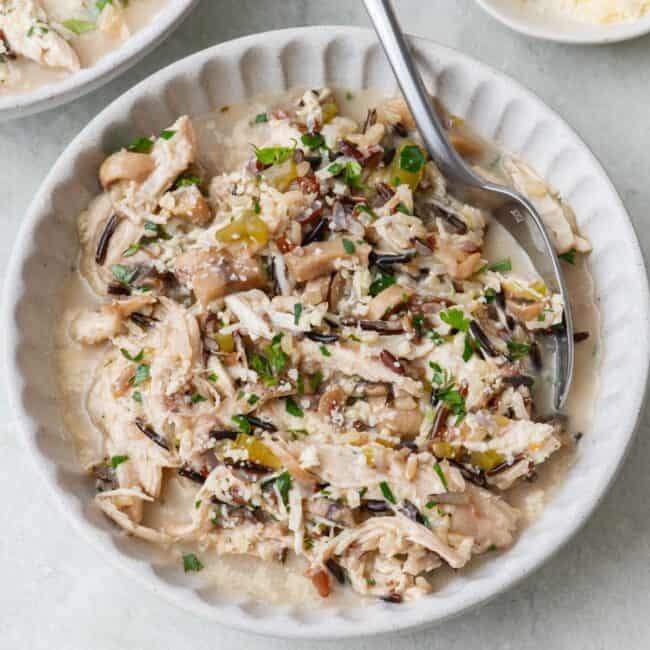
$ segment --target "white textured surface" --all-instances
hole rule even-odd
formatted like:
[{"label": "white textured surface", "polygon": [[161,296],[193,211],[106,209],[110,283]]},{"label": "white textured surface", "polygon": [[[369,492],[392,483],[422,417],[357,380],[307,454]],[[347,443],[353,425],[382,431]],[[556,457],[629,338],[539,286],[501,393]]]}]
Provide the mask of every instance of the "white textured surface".
[{"label": "white textured surface", "polygon": [[[107,567],[73,534],[39,495],[41,487],[8,429],[0,482],[10,496],[0,518],[3,532],[0,561],[1,588],[0,647],[98,648],[159,646],[164,647],[256,647],[281,645],[251,638],[197,621],[149,595]],[[644,497],[648,487],[642,454],[648,450],[642,435],[615,491],[584,532],[558,558],[522,586],[480,612],[417,635],[403,636],[400,646],[463,648],[482,640],[484,648],[534,648],[540,640],[548,647],[615,648],[645,648],[648,625],[642,613],[647,607],[647,510]],[[505,57],[516,62],[511,71],[557,105],[558,98],[573,98],[562,109],[601,155],[621,189],[637,189],[640,193],[629,207],[640,208],[649,198],[644,193],[644,147],[630,127],[634,117],[611,123],[616,89],[622,94],[641,53],[630,46],[587,52],[529,44],[490,23],[467,3],[457,2],[439,22],[433,21],[434,11],[413,2],[402,2],[407,28],[460,46],[498,65]],[[7,251],[18,220],[43,172],[47,170],[63,145],[107,100],[129,84],[123,79],[71,108],[66,116],[49,114],[0,129],[1,149],[17,152],[2,168],[12,227],[5,227],[3,245]],[[166,61],[213,41],[252,31],[307,22],[331,22],[362,18],[359,7],[331,2],[325,7],[301,4],[291,9],[286,5],[257,2],[206,2],[195,17],[163,48]],[[609,82],[609,102],[587,113],[590,93],[600,99],[603,87],[574,88],[577,75],[589,66],[596,70],[612,58],[622,58],[618,76]],[[563,68],[561,77],[554,79],[530,73],[534,53],[539,53],[538,65]],[[130,76],[139,78],[160,64],[161,49]],[[369,642],[368,647],[389,647],[396,639]],[[219,18],[219,27],[208,30],[209,17]],[[241,10],[236,18],[228,15],[235,6]],[[26,155],[28,145],[40,156]],[[566,66],[574,58],[580,69]],[[432,4],[449,7],[447,0]],[[363,646],[355,641],[349,648]]]}]

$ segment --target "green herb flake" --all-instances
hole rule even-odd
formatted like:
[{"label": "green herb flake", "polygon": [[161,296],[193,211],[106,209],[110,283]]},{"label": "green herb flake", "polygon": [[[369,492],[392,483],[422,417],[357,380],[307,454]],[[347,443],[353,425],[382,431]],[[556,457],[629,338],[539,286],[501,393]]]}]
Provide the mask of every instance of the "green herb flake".
[{"label": "green herb flake", "polygon": [[150,138],[144,137],[140,137],[131,142],[127,147],[127,151],[138,153],[143,153],[147,154],[151,152],[154,143]]},{"label": "green herb flake", "polygon": [[143,400],[141,392],[136,390],[137,391],[133,391],[132,395],[132,399],[137,402],[141,404]]},{"label": "green herb flake", "polygon": [[231,417],[231,421],[237,426],[238,430],[244,433],[250,433],[252,428],[250,423],[248,419],[243,415],[236,415]]},{"label": "green herb flake", "polygon": [[426,333],[427,338],[431,339],[436,345],[440,345],[444,343],[444,338],[436,331],[432,329],[428,329]]},{"label": "green herb flake", "polygon": [[291,147],[274,147],[262,148],[262,149],[255,147],[254,150],[257,160],[266,166],[276,164],[280,164],[291,158],[295,151],[295,146]]},{"label": "green herb flake", "polygon": [[436,461],[434,464],[434,470],[440,479],[441,482],[446,492],[448,492],[448,484],[445,476],[439,463]]},{"label": "green herb flake", "polygon": [[261,212],[261,206],[259,200],[255,200],[254,206],[254,210],[255,214],[260,214]]},{"label": "green herb flake", "polygon": [[193,552],[182,556],[183,562],[183,568],[186,573],[191,572],[197,572],[203,570],[204,566]]},{"label": "green herb flake", "polygon": [[129,286],[136,278],[139,272],[138,267],[134,267],[118,264],[113,264],[111,267],[111,272],[118,282],[125,286]]},{"label": "green herb flake", "polygon": [[346,164],[345,169],[344,180],[347,185],[354,188],[361,188],[362,186],[360,181],[363,169],[359,162],[355,161],[350,161]]},{"label": "green herb flake", "polygon": [[195,502],[195,509],[198,509],[200,506],[202,501],[200,499],[196,501]]},{"label": "green herb flake", "polygon": [[342,240],[342,244],[344,249],[347,254],[351,255],[355,253],[356,249],[355,245],[351,240],[344,238]]},{"label": "green herb flake", "polygon": [[496,298],[496,291],[491,288],[487,288],[484,294],[484,298],[487,305],[488,304],[493,303]]},{"label": "green herb flake", "polygon": [[426,161],[424,153],[420,147],[416,145],[409,145],[402,148],[400,154],[399,165],[402,170],[413,173],[419,173],[424,165]]},{"label": "green herb flake", "polygon": [[135,243],[128,247],[123,253],[123,257],[130,257],[136,254],[140,248],[140,244],[139,243]]},{"label": "green herb flake", "polygon": [[348,90],[345,94],[345,97],[347,101],[351,101],[354,97],[353,93],[352,92]]},{"label": "green herb flake", "polygon": [[134,362],[139,362],[143,360],[144,354],[144,349],[141,349],[134,357],[124,348],[120,348],[121,354],[128,360]]},{"label": "green herb flake", "polygon": [[318,133],[309,133],[301,135],[301,141],[304,146],[310,149],[315,150],[326,147],[325,141],[322,135]]},{"label": "green herb flake", "polygon": [[97,29],[97,25],[90,21],[75,19],[69,19],[62,22],[63,26],[77,35],[81,35],[88,32],[93,31]]},{"label": "green herb flake", "polygon": [[379,485],[381,491],[385,499],[392,504],[396,504],[396,500],[392,492],[390,487],[386,481],[382,481]]},{"label": "green herb flake", "polygon": [[383,291],[396,283],[396,279],[394,275],[386,274],[382,274],[375,279],[371,284],[369,288],[369,293],[373,298]]},{"label": "green herb flake", "polygon": [[254,119],[254,123],[259,124],[268,122],[268,116],[266,112],[262,112],[262,113],[257,114]]},{"label": "green herb flake", "polygon": [[294,323],[297,327],[299,324],[300,319],[303,309],[303,307],[301,303],[295,303],[293,309]]},{"label": "green herb flake", "polygon": [[309,380],[309,384],[311,388],[312,392],[317,392],[323,382],[324,378],[322,371],[318,371],[310,376]]},{"label": "green herb flake", "polygon": [[212,372],[207,376],[208,380],[212,382],[216,382],[218,379],[217,375],[213,372]]},{"label": "green herb flake", "polygon": [[321,345],[319,348],[320,351],[323,356],[327,357],[331,357],[331,353],[325,345]]},{"label": "green herb flake", "polygon": [[430,509],[432,509],[437,506],[437,502],[431,501],[430,501],[425,504],[425,508]]},{"label": "green herb flake", "polygon": [[475,350],[475,345],[473,340],[469,334],[466,334],[464,343],[464,347],[462,355],[463,361],[467,363],[473,355]]},{"label": "green herb flake", "polygon": [[288,471],[284,471],[283,473],[278,476],[275,480],[275,485],[282,499],[285,506],[288,505],[288,495],[290,490],[292,486],[292,478]]},{"label": "green herb flake", "polygon": [[575,261],[576,249],[572,249],[564,253],[558,255],[559,259],[572,265],[575,265]]},{"label": "green herb flake", "polygon": [[339,174],[343,171],[344,167],[341,163],[335,162],[328,166],[327,171],[335,176]]},{"label": "green herb flake", "polygon": [[396,211],[406,215],[410,215],[410,212],[406,205],[402,202],[401,202],[396,206]]},{"label": "green herb flake", "polygon": [[497,546],[494,544],[490,544],[487,549],[487,551],[492,552],[498,551],[497,550]]},{"label": "green herb flake", "polygon": [[455,307],[439,313],[441,321],[447,324],[453,329],[463,332],[468,332],[470,321],[466,319],[462,310]]},{"label": "green herb flake", "polygon": [[355,206],[355,210],[359,213],[364,213],[368,215],[372,220],[376,220],[378,218],[377,217],[373,211],[365,204],[361,203],[360,203]]},{"label": "green herb flake", "polygon": [[164,130],[159,133],[159,137],[165,140],[169,140],[175,136],[176,132],[175,130]]},{"label": "green herb flake", "polygon": [[188,174],[180,177],[174,184],[174,189],[181,187],[194,186],[192,185],[198,186],[201,184],[201,180],[199,176],[192,174]]},{"label": "green herb flake", "polygon": [[112,469],[115,469],[120,465],[125,462],[129,460],[129,456],[127,455],[116,455],[111,457],[110,461],[110,465]]},{"label": "green herb flake", "polygon": [[292,416],[301,418],[304,417],[304,412],[297,404],[293,398],[289,396],[285,398],[285,404],[286,412]]},{"label": "green herb flake", "polygon": [[150,366],[147,364],[139,363],[136,368],[135,374],[131,382],[134,387],[139,386],[150,378]]},{"label": "green herb flake", "polygon": [[206,398],[202,395],[198,393],[194,393],[191,397],[191,403],[194,404],[202,402],[207,401],[207,398]]},{"label": "green herb flake", "polygon": [[495,262],[488,265],[488,269],[492,271],[499,272],[507,272],[512,270],[512,264],[510,258],[505,258],[496,262]]},{"label": "green herb flake", "polygon": [[511,357],[514,360],[518,360],[526,356],[530,353],[530,345],[525,343],[521,343],[513,340],[507,340],[507,347]]},{"label": "green herb flake", "polygon": [[442,369],[440,365],[435,362],[429,362],[429,366],[430,366],[433,372],[432,379],[432,384],[437,385],[444,385],[447,381],[447,373]]}]

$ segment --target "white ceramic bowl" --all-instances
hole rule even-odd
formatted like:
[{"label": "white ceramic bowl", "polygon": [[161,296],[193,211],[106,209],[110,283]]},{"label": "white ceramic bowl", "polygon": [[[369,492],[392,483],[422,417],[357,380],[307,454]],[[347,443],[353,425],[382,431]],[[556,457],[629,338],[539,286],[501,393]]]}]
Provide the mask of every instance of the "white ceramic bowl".
[{"label": "white ceramic bowl", "polygon": [[292,86],[328,84],[351,89],[373,86],[394,94],[397,87],[372,33],[359,29],[321,26],[260,34],[222,44],[178,62],[152,76],[109,106],[72,142],[48,175],[26,216],[14,251],[7,280],[2,323],[5,341],[7,383],[27,448],[47,486],[45,492],[55,499],[74,527],[109,559],[150,588],[189,611],[241,629],[278,636],[328,638],[379,633],[429,624],[446,618],[492,598],[533,571],[568,540],[585,521],[608,488],[629,446],[641,409],[649,360],[648,285],[639,246],[620,199],[596,159],[563,121],[532,94],[499,73],[455,51],[422,39],[414,39],[415,53],[430,87],[454,113],[464,116],[475,129],[522,157],[562,192],[575,208],[579,225],[592,242],[591,264],[602,311],[602,387],[597,400],[594,425],[581,442],[576,464],[540,519],[524,531],[512,549],[491,561],[459,574],[438,592],[416,602],[397,606],[379,603],[347,611],[333,606],[319,610],[271,606],[251,600],[232,602],[223,594],[214,599],[192,587],[191,580],[150,564],[150,546],[124,536],[91,505],[92,485],[81,473],[65,436],[56,400],[56,379],[46,361],[52,357],[52,332],[60,287],[78,250],[75,217],[98,190],[97,171],[105,152],[141,133],[157,132],[183,113],[194,114],[261,94],[276,93]]},{"label": "white ceramic bowl", "polygon": [[560,16],[544,15],[528,8],[523,0],[475,0],[489,14],[508,27],[525,35],[546,40],[577,44],[608,44],[632,39],[641,36],[650,32],[650,12],[638,20],[599,25],[586,23],[568,19]]},{"label": "white ceramic bowl", "polygon": [[149,24],[132,36],[118,48],[104,56],[92,66],[66,76],[63,80],[38,88],[31,92],[0,97],[0,122],[23,117],[62,105],[98,88],[128,69],[152,50],[170,34],[186,17],[198,0],[169,0],[169,2]]}]

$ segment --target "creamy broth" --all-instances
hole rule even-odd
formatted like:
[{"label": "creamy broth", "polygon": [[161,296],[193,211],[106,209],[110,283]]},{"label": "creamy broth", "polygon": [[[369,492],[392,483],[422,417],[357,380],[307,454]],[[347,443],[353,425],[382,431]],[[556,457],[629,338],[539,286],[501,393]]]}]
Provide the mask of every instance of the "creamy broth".
[{"label": "creamy broth", "polygon": [[[64,27],[58,29],[57,25],[63,25],[70,20],[78,20],[101,25],[100,16],[96,13],[94,0],[42,0],[42,6],[54,28],[64,34],[77,56],[82,69],[93,67],[104,56],[117,49],[131,37],[152,22],[169,0],[131,0],[122,10],[120,26],[106,29],[97,28],[78,34]],[[31,92],[43,86],[53,84],[67,78],[74,72],[58,66],[49,66],[20,55],[14,59],[5,57],[5,63],[0,56],[0,97]],[[4,1],[0,0],[0,11]]]},{"label": "creamy broth", "polygon": [[[572,464],[580,446],[573,446],[571,433],[589,434],[598,385],[599,313],[587,258],[580,256],[575,265],[563,264],[571,298],[576,332],[589,332],[589,339],[576,345],[576,363],[572,389],[566,410],[567,420],[565,446],[537,470],[537,480],[533,482],[520,481],[517,486],[503,494],[506,500],[520,509],[524,523],[536,519]],[[56,341],[56,373],[60,383],[62,416],[85,471],[104,461],[102,436],[91,423],[85,405],[90,383],[105,352],[104,346],[82,346],[70,337],[70,323],[81,308],[98,304],[98,300],[75,269],[68,279],[61,296],[61,314]],[[313,586],[304,576],[305,563],[291,555],[285,564],[267,562],[244,556],[219,556],[210,549],[199,548],[205,570],[195,577],[202,596],[207,600],[223,598],[224,594],[240,596],[245,595],[275,603],[289,603],[306,607],[325,607],[343,602],[355,603],[364,602],[352,590],[335,587],[336,598],[322,599],[315,597]],[[252,125],[255,116],[279,98],[262,98],[246,104],[218,107],[214,112],[194,118],[202,165],[213,173],[233,168],[249,157],[250,146],[263,144]],[[143,523],[155,529],[167,521],[188,522],[188,504],[192,504],[196,489],[170,472],[165,479],[161,500],[145,505]],[[524,277],[537,278],[535,271],[526,255],[503,228],[495,223],[489,223],[484,250],[490,260],[510,257],[514,271]],[[368,107],[375,105],[382,96],[376,91],[354,92],[338,91],[337,96],[342,114],[362,121]],[[184,548],[175,547],[167,550],[155,549],[155,565],[160,574],[181,575],[179,558]],[[477,164],[489,165],[499,153],[495,145],[483,142],[483,154]],[[436,582],[446,579],[443,572]]]}]

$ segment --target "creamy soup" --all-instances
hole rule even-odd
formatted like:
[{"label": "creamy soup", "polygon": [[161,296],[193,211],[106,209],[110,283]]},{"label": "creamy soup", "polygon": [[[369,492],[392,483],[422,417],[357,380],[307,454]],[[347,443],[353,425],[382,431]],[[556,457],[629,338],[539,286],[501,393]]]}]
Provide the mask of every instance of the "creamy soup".
[{"label": "creamy soup", "polygon": [[566,416],[550,421],[535,412],[532,384],[553,381],[548,369],[535,367],[535,348],[562,319],[563,305],[538,276],[525,253],[489,213],[448,195],[444,178],[426,156],[404,102],[369,91],[358,93],[318,89],[219,107],[208,115],[182,118],[157,135],[144,135],[107,159],[99,172],[104,191],[79,218],[81,258],[63,293],[57,357],[63,416],[84,468],[98,487],[95,503],[119,528],[148,542],[152,560],[161,574],[194,573],[206,600],[236,594],[311,607],[381,598],[395,602],[422,597],[450,576],[446,567],[465,568],[515,544],[517,532],[537,515],[572,463],[579,434],[588,434],[597,386],[599,317],[588,267],[589,242],[577,232],[571,210],[525,165],[478,137],[441,109],[455,147],[481,174],[518,188],[536,204],[562,256],[578,335],[576,370]]},{"label": "creamy soup", "polygon": [[130,37],[155,19],[167,0],[46,0],[0,0],[0,96],[33,91],[39,87],[62,80],[80,69],[91,67],[105,55],[118,48]]}]

